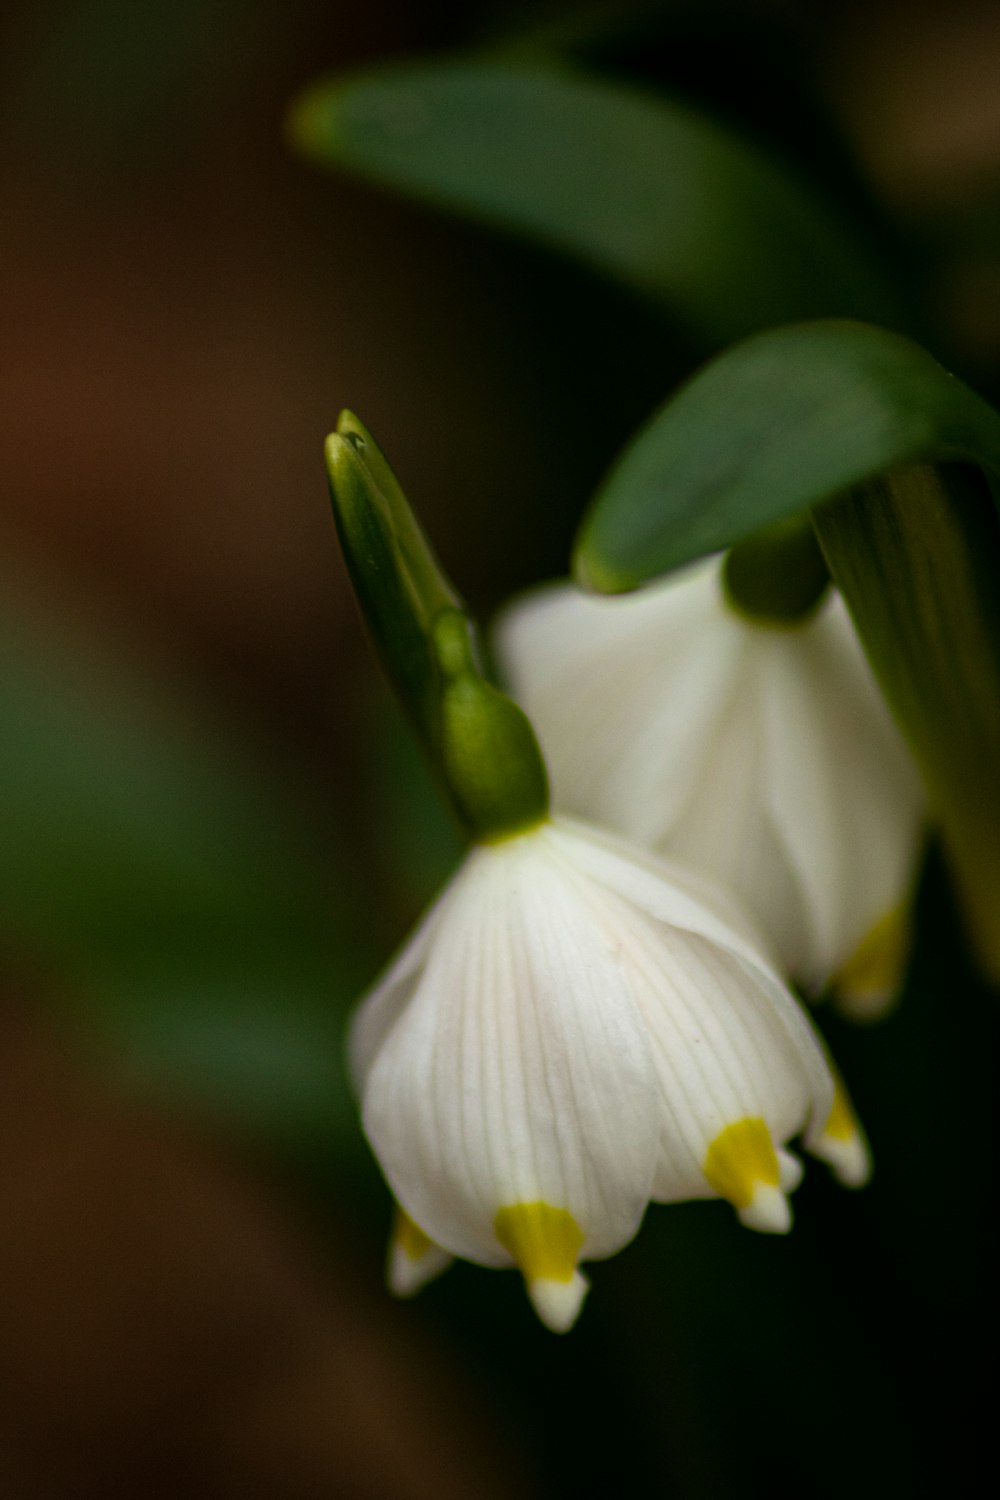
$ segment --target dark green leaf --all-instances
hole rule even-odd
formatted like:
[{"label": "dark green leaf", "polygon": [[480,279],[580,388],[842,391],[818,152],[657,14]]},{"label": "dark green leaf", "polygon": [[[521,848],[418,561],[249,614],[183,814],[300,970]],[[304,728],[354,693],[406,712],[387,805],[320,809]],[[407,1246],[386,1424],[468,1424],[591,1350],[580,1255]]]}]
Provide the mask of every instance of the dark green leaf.
[{"label": "dark green leaf", "polygon": [[751,144],[687,107],[620,84],[546,67],[483,60],[412,64],[317,84],[297,102],[290,125],[293,140],[307,155],[473,218],[526,236],[615,277],[688,326],[706,345],[717,345],[771,323],[808,316],[847,315],[899,323],[899,304],[862,238],[815,192]]},{"label": "dark green leaf", "polygon": [[659,410],[624,453],[601,488],[580,532],[576,556],[578,574],[591,586],[609,592],[624,591],[709,552],[729,546],[773,522],[820,503],[890,469],[927,460],[971,460],[1000,477],[1000,416],[917,345],[898,334],[854,322],[829,321],[783,328],[755,336],[716,359]]}]

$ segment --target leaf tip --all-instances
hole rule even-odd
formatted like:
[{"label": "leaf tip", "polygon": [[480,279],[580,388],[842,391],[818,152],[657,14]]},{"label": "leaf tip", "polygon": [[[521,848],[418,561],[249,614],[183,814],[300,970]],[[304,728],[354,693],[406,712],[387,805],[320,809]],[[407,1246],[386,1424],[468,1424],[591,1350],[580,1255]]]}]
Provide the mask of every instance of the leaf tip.
[{"label": "leaf tip", "polygon": [[589,536],[585,533],[575,548],[572,565],[573,576],[577,584],[588,593],[608,595],[629,592],[635,587],[634,582],[608,565],[599,555],[596,549],[591,545]]}]

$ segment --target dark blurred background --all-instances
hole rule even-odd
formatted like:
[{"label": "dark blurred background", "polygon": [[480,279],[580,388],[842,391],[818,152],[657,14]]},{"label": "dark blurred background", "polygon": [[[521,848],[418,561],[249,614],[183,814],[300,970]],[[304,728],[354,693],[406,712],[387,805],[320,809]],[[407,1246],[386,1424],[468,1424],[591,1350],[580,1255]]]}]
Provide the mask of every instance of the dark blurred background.
[{"label": "dark blurred background", "polygon": [[0,1451],[10,1500],[118,1496],[384,1497],[660,1494],[698,1499],[798,1487],[818,1497],[918,1491],[935,1475],[959,1492],[989,1449],[975,1361],[996,1331],[993,1240],[996,1004],[969,972],[934,855],[924,879],[912,990],[893,1019],[866,1033],[824,1021],[870,1128],[879,1170],[868,1193],[848,1197],[810,1171],[788,1242],[747,1235],[720,1204],[652,1210],[637,1244],[603,1267],[578,1332],[560,1342],[536,1327],[515,1278],[459,1266],[412,1305],[392,1304],[380,1289],[388,1202],[359,1134],[340,1062],[344,1015],[456,859],[458,844],[368,652],[338,555],[321,472],[321,438],[348,404],[376,431],[471,606],[484,617],[513,589],[565,568],[574,524],[603,467],[652,406],[707,353],[587,272],[295,161],[282,137],[288,101],[319,72],[480,44],[550,22],[577,58],[705,107],[820,183],[891,254],[936,353],[995,400],[1000,394],[1000,17],[996,5],[724,3],[599,6],[228,0],[8,0],[2,14],[0,673]]}]

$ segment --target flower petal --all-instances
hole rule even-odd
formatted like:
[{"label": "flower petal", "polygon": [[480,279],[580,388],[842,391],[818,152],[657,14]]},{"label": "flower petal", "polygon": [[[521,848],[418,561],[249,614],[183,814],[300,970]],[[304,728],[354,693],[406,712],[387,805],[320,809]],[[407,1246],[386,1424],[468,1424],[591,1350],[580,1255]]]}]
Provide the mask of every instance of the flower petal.
[{"label": "flower petal", "polygon": [[809,949],[794,965],[795,975],[812,988],[821,988],[856,949],[876,921],[908,896],[919,842],[921,796],[915,770],[882,701],[841,600],[833,599],[819,618],[787,640],[777,642],[766,686],[769,779],[766,797],[775,826],[807,894]]},{"label": "flower petal", "polygon": [[387,1272],[387,1280],[391,1291],[397,1296],[404,1298],[412,1296],[430,1281],[448,1269],[453,1258],[432,1241],[409,1217],[403,1210],[397,1208],[389,1249]]},{"label": "flower petal", "polygon": [[871,1156],[867,1141],[858,1121],[845,1086],[840,1078],[836,1076],[833,1102],[829,1114],[816,1123],[821,1127],[811,1131],[806,1143],[809,1150],[829,1165],[840,1183],[844,1186],[857,1188],[865,1185],[870,1180],[872,1169]]},{"label": "flower petal", "polygon": [[570,866],[591,881],[664,924],[703,936],[756,964],[770,964],[768,943],[720,883],[696,870],[637,847],[610,832],[558,816],[549,824],[548,835]]},{"label": "flower petal", "polygon": [[610,837],[561,820],[550,825],[547,836],[594,906],[594,917],[618,944],[653,1042],[661,1093],[664,1124],[654,1197],[668,1199],[704,1196],[713,1191],[705,1176],[705,1157],[711,1143],[727,1127],[748,1117],[761,1117],[779,1145],[808,1124],[822,1128],[833,1106],[833,1081],[822,1048],[807,1018],[749,937],[728,922],[719,900],[712,910],[701,898],[714,889],[649,856],[639,857]]},{"label": "flower petal", "polygon": [[539,1317],[553,1332],[565,1332],[575,1322],[589,1286],[587,1279],[578,1271],[577,1265],[585,1236],[576,1221],[566,1210],[554,1209],[548,1204],[537,1202],[508,1205],[499,1211],[494,1222],[496,1237],[523,1272],[531,1298]]},{"label": "flower petal", "polygon": [[348,1063],[355,1090],[361,1095],[370,1068],[387,1035],[396,1022],[413,993],[446,905],[451,898],[452,888],[448,887],[427,913],[407,940],[402,950],[359,1004],[351,1022],[348,1039]]},{"label": "flower petal", "polygon": [[745,626],[741,676],[733,684],[713,738],[701,747],[701,776],[662,844],[676,860],[690,863],[724,885],[755,919],[787,972],[803,945],[808,915],[799,877],[776,831],[767,794],[769,752],[765,735],[764,688],[769,664],[765,631]]},{"label": "flower petal", "polygon": [[725,1127],[710,1144],[704,1162],[705,1177],[712,1188],[735,1207],[741,1220],[747,1227],[766,1233],[786,1233],[791,1227],[792,1215],[782,1182],[781,1163],[766,1123],[760,1116],[742,1118]]},{"label": "flower petal", "polygon": [[509,1264],[512,1256],[496,1237],[495,1215],[509,1205],[543,1203],[573,1216],[583,1233],[582,1257],[610,1255],[634,1234],[648,1199],[659,1135],[656,1084],[649,1043],[618,954],[591,921],[589,909],[550,852],[545,829],[474,851],[460,873],[411,999],[384,1040],[366,1081],[363,1108],[366,1130],[395,1193],[408,1212],[444,1249],[487,1264]]},{"label": "flower petal", "polygon": [[651,848],[661,849],[726,885],[762,928],[784,971],[816,991],[826,985],[880,917],[907,897],[917,851],[921,798],[917,777],[880,694],[841,599],[832,593],[815,619],[789,628],[754,625],[726,605],[718,559],[712,559],[627,599],[596,600],[563,585],[517,603],[500,618],[498,647],[519,695],[534,720],[548,759],[556,806],[594,819]]},{"label": "flower petal", "polygon": [[875,922],[858,946],[833,977],[832,990],[837,1011],[855,1021],[868,1022],[882,1019],[898,999],[904,984],[913,940],[913,916],[910,904],[892,908]]},{"label": "flower petal", "polygon": [[[654,1041],[663,1097],[664,1128],[653,1197],[665,1201],[706,1196],[718,1190],[706,1172],[707,1153],[723,1132],[749,1119],[760,1120],[776,1143],[782,1144],[804,1127],[818,1103],[822,1110],[833,1092],[819,1047],[806,1028],[806,1039],[775,999],[768,974],[693,934],[676,933],[669,946],[669,959],[648,968],[649,983],[643,992],[643,1009]],[[651,941],[646,952],[655,962],[656,948]],[[779,1173],[776,1163],[773,1186],[778,1187]]]},{"label": "flower petal", "polygon": [[589,1288],[589,1281],[582,1273],[576,1271],[568,1281],[556,1281],[549,1279],[528,1279],[528,1290],[535,1310],[540,1319],[551,1332],[566,1333],[576,1321]]},{"label": "flower petal", "polygon": [[719,564],[712,559],[625,599],[605,600],[586,595],[568,585],[557,585],[517,601],[501,615],[496,632],[498,652],[507,677],[534,724],[549,764],[556,806],[606,824],[650,846],[667,834],[701,777],[703,746],[716,737],[716,724],[739,672],[744,632],[739,623],[719,607]]}]

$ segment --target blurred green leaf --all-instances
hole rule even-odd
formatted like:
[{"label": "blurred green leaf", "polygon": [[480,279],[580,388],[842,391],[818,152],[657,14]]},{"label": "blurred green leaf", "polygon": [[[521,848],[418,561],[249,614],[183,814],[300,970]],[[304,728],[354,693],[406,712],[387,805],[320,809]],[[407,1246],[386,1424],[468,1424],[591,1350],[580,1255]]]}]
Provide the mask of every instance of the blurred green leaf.
[{"label": "blurred green leaf", "polygon": [[661,407],[612,468],[583,524],[576,549],[576,570],[587,584],[607,592],[624,591],[705,554],[736,543],[768,524],[817,505],[893,468],[929,460],[972,460],[1000,478],[1000,415],[913,342],[895,333],[858,323],[831,321],[781,328],[751,338],[713,361]]},{"label": "blurred green leaf", "polygon": [[543,66],[486,60],[409,64],[317,83],[300,98],[290,117],[290,136],[304,154],[469,217],[526,236],[625,282],[713,347],[773,322],[820,315],[849,315],[895,324],[902,317],[896,296],[861,235],[818,194],[751,144],[690,108],[620,84]]},{"label": "blurred green leaf", "polygon": [[58,996],[77,1006],[116,1072],[156,1084],[176,1102],[215,1113],[236,1127],[285,1136],[337,1128],[351,1118],[340,1054],[344,1009],[376,967],[372,925],[358,919],[363,904],[333,827],[313,833],[309,813],[280,772],[258,761],[232,732],[165,703],[153,680],[134,676],[92,649],[46,638],[9,612],[0,624],[0,778],[5,810],[0,852],[0,939]]}]

